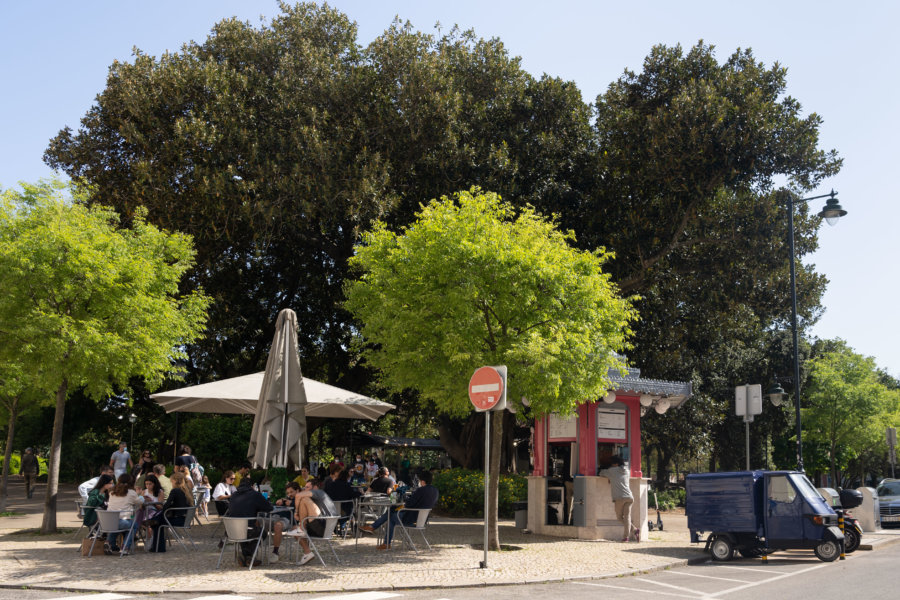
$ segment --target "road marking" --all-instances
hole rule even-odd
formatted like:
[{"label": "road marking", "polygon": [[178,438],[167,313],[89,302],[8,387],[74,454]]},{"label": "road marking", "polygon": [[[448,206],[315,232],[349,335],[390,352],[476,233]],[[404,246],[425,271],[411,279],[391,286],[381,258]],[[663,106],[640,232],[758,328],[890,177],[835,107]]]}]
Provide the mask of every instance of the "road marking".
[{"label": "road marking", "polygon": [[702,597],[706,595],[703,592],[680,586],[661,582],[650,579],[647,579],[638,577],[634,580],[644,582],[668,588],[695,594]]},{"label": "road marking", "polygon": [[702,578],[733,582],[742,583],[751,583],[747,580],[734,579],[730,578],[718,577],[685,572],[681,571],[663,571],[661,572],[676,575],[683,575]]},{"label": "road marking", "polygon": [[[329,600],[379,600],[396,597],[400,596],[402,594],[374,591],[367,592],[353,593],[352,594],[320,596],[320,598],[326,598]],[[85,598],[84,600],[89,600]]]},{"label": "road marking", "polygon": [[584,585],[636,592],[667,596],[672,596],[680,598],[689,598],[696,599],[704,597],[698,594],[690,595],[680,594],[649,589],[644,589],[632,588],[624,586],[618,586],[606,584],[593,583],[573,581],[572,584]]},{"label": "road marking", "polygon": [[131,595],[125,595],[114,593],[100,593],[98,594],[82,594],[78,595],[54,598],[49,600],[85,600],[89,598],[92,600],[120,600],[135,597]]},{"label": "road marking", "polygon": [[[195,597],[189,600],[252,600],[252,597],[243,596],[228,594],[222,594],[220,595],[212,595]],[[88,597],[86,597],[82,600],[87,600]]]},{"label": "road marking", "polygon": [[719,568],[740,570],[744,570],[753,572],[757,572],[779,574],[785,574],[785,572],[781,571],[763,568],[742,567],[734,566],[719,565],[717,566],[710,566],[704,568]]},{"label": "road marking", "polygon": [[782,579],[826,567],[831,563],[822,563],[824,564],[815,565],[801,570],[783,574],[778,576],[765,579],[758,582],[749,583],[725,590],[708,594],[708,598],[714,598],[726,594],[728,594],[746,589],[760,585],[767,584]]}]

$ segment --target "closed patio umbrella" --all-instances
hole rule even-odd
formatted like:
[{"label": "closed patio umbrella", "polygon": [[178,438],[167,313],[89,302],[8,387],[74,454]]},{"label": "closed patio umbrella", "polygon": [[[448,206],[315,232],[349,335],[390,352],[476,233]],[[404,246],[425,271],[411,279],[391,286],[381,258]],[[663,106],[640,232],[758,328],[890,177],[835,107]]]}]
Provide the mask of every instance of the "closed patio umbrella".
[{"label": "closed patio umbrella", "polygon": [[296,313],[289,309],[284,309],[278,315],[275,334],[264,373],[255,415],[247,458],[257,466],[272,466],[286,467],[289,459],[297,466],[302,465],[302,453],[306,440],[306,409],[307,399],[300,367],[298,348]]}]

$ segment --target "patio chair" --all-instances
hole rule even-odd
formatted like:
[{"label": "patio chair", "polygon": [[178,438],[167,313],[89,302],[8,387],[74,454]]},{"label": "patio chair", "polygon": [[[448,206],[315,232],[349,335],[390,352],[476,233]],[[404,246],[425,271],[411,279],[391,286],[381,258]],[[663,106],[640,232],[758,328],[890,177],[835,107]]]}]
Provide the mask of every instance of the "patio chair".
[{"label": "patio chair", "polygon": [[[174,539],[186,550],[187,549],[183,542],[184,537],[187,537],[191,545],[192,549],[197,549],[191,535],[191,527],[196,509],[195,505],[189,507],[173,507],[165,510],[162,516],[162,522],[158,530],[161,531],[167,529],[171,531]],[[184,512],[184,521],[182,525],[172,525],[170,517],[179,512]]]},{"label": "patio chair", "polygon": [[[326,516],[306,517],[302,522],[302,527],[305,533],[303,535],[308,541],[311,549],[324,567],[325,563],[315,543],[320,542],[327,541],[334,557],[339,564],[343,564],[335,550],[332,541],[336,527],[342,517],[336,515],[334,516]],[[324,522],[324,530],[322,536],[311,536],[307,530],[308,523],[315,520],[319,520]],[[298,536],[294,535],[286,538],[296,540],[299,546]]]},{"label": "patio chair", "polygon": [[349,532],[351,531],[356,512],[356,500],[351,499],[349,500],[341,500],[333,502],[338,511],[340,518],[337,527],[339,533],[343,539],[346,539]]},{"label": "patio chair", "polygon": [[[432,509],[416,508],[402,508],[398,511],[399,523],[396,527],[400,528],[407,541],[418,555],[418,551],[410,536],[409,531],[414,530],[419,531],[429,551],[432,549],[425,535],[426,525]],[[403,521],[403,514],[417,512],[416,524],[411,525],[406,525]]]},{"label": "patio chair", "polygon": [[83,520],[85,516],[85,508],[83,500],[74,500],[75,505],[78,518],[82,520],[82,524],[76,531],[72,537],[73,540],[78,537],[82,529],[88,528],[87,536],[91,536],[93,532],[96,528],[96,523],[91,526],[84,525]]},{"label": "patio chair", "polygon": [[254,561],[259,550],[260,544],[263,538],[263,530],[260,528],[258,533],[254,536],[250,536],[250,529],[251,525],[256,523],[256,517],[227,517],[221,517],[224,524],[226,538],[225,536],[216,569],[220,568],[225,549],[229,543],[234,544],[235,559],[239,550],[239,544],[248,542],[257,541],[254,550],[249,562],[249,570],[252,570]]},{"label": "patio chair", "polygon": [[[119,528],[119,522],[122,512],[117,510],[109,510],[95,509],[98,519],[96,525],[95,533],[89,554],[93,555],[94,546],[101,535],[106,535],[111,542],[115,541],[117,535],[121,533],[127,535],[132,529],[134,525],[134,520],[132,520],[132,526],[127,528]],[[120,558],[125,555],[125,549],[124,539],[120,551]]]}]

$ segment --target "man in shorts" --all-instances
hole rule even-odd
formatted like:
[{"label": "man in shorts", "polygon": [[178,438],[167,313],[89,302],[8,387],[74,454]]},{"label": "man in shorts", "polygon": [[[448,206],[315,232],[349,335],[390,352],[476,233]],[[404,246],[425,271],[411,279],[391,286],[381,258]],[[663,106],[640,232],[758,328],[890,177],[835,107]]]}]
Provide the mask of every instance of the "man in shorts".
[{"label": "man in shorts", "polygon": [[[320,516],[336,516],[338,512],[332,500],[321,488],[320,482],[316,480],[310,480],[302,491],[296,493],[293,498],[295,506],[295,517],[299,525],[293,530],[285,533],[288,535],[297,537],[304,552],[299,564],[306,564],[315,557],[311,550],[306,536],[320,537],[324,534],[325,522],[313,518]],[[305,522],[307,518],[311,520]]]}]

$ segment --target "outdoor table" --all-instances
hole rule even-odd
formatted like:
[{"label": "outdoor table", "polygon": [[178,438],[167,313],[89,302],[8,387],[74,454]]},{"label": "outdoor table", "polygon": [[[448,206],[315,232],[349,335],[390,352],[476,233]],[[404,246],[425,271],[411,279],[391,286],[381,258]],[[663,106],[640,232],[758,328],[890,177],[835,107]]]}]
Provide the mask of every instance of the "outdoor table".
[{"label": "outdoor table", "polygon": [[[360,497],[357,506],[358,513],[357,516],[357,523],[355,543],[358,547],[358,541],[360,534],[360,527],[365,524],[362,519],[364,508],[369,508],[372,514],[378,518],[387,512],[403,505],[404,501],[401,498],[393,502],[390,497],[386,495],[379,494]],[[377,540],[382,541],[383,536],[380,532]]]},{"label": "outdoor table", "polygon": [[[268,562],[268,550],[273,542],[273,531],[274,523],[277,518],[286,518],[292,524],[294,523],[293,512],[293,508],[288,506],[275,506],[271,512],[261,512],[257,513],[257,522],[266,530],[266,559]],[[285,532],[289,529],[284,529]]]}]

